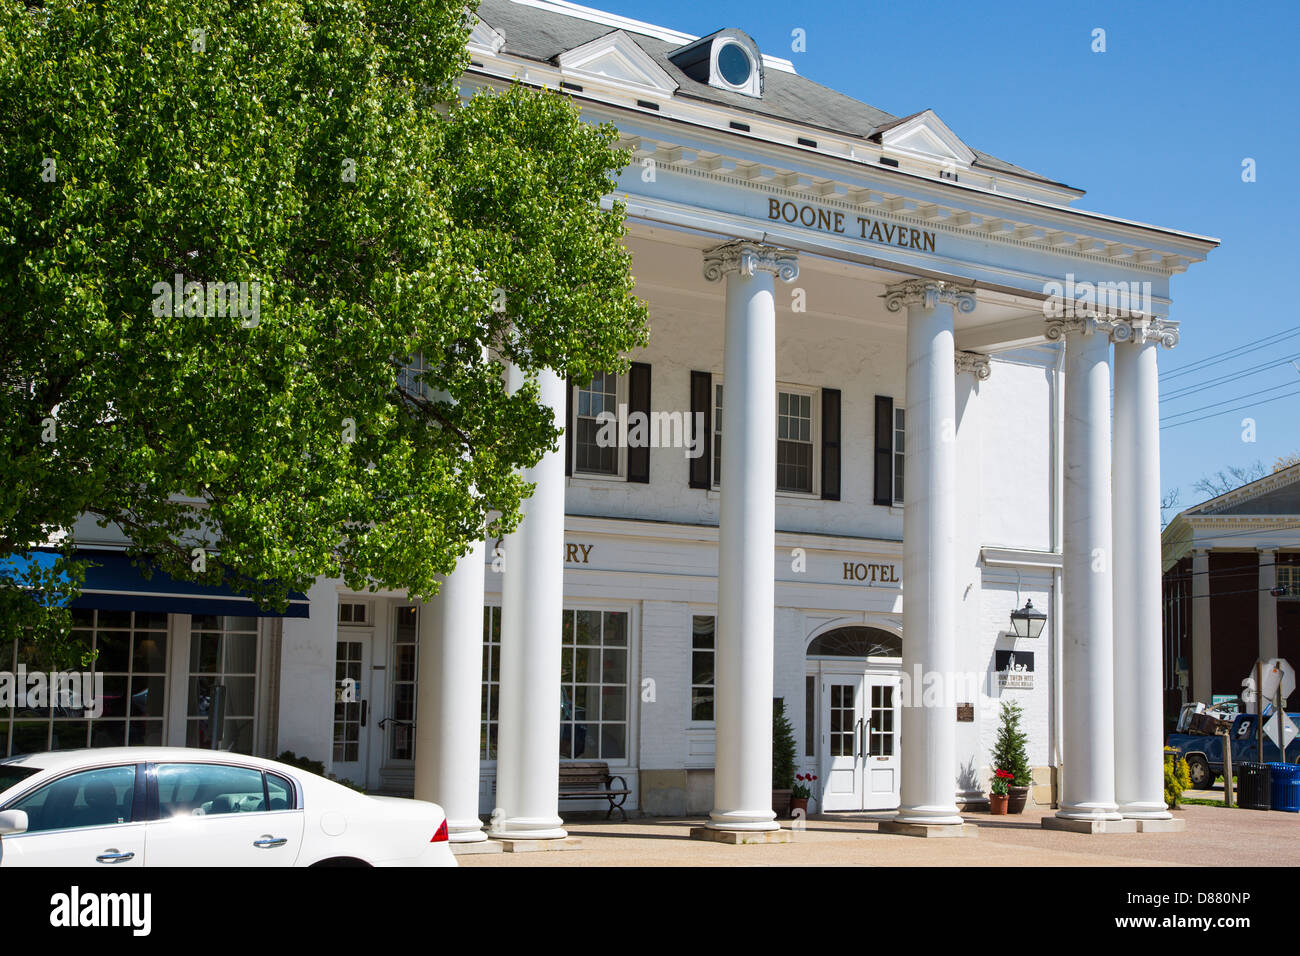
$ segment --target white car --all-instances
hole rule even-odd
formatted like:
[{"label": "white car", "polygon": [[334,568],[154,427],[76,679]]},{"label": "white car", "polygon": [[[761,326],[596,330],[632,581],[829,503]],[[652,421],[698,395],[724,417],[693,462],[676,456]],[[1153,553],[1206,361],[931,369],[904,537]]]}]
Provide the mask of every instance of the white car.
[{"label": "white car", "polygon": [[443,810],[431,802],[365,795],[319,776],[270,760],[219,751],[180,748],[124,747],[42,753],[0,760],[0,866],[455,866]]}]

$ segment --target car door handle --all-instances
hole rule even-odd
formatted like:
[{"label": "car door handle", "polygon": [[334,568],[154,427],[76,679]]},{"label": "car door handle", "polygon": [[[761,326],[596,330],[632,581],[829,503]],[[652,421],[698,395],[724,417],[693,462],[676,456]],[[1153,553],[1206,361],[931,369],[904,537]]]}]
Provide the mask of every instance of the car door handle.
[{"label": "car door handle", "polygon": [[97,862],[107,864],[115,864],[129,861],[133,859],[135,855],[134,852],[120,852],[115,848],[111,848],[106,850],[101,854],[96,857]]},{"label": "car door handle", "polygon": [[269,835],[263,835],[262,837],[254,841],[253,846],[260,848],[276,848],[286,845],[288,841],[287,838],[276,838]]}]

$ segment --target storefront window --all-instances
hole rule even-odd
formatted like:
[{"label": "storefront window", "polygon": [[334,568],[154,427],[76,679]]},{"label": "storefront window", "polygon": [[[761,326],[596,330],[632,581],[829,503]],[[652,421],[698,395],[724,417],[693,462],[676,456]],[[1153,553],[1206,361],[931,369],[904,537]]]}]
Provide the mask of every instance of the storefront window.
[{"label": "storefront window", "polygon": [[622,760],[627,757],[628,613],[588,610],[565,610],[563,629],[560,758]]},{"label": "storefront window", "polygon": [[392,720],[390,724],[390,759],[412,760],[414,756],[414,724],[416,717],[416,681],[418,662],[418,607],[397,607],[393,646],[392,700]]},{"label": "storefront window", "polygon": [[[187,746],[250,753],[254,750],[255,724],[258,711],[257,688],[257,667],[259,656],[258,618],[239,616],[194,615],[191,620],[188,702]],[[219,700],[222,722],[215,748],[212,739],[212,710]]]},{"label": "storefront window", "polygon": [[[79,696],[87,687],[80,671],[68,673],[80,683],[75,699],[59,693],[60,688],[46,688],[43,706],[19,706],[16,697],[0,710],[0,756],[89,747],[162,744],[166,711],[167,617],[165,613],[77,609],[72,612],[75,635],[99,653],[90,673],[102,675],[103,699],[101,714],[95,718],[92,701]],[[19,665],[24,665],[29,673],[46,670],[32,647],[17,641],[0,645],[0,670],[16,673]],[[65,706],[72,699],[87,706]],[[93,675],[89,687],[93,695],[95,683]]]},{"label": "storefront window", "polygon": [[501,608],[486,606],[484,610],[483,682],[481,739],[481,758],[485,760],[495,760],[497,755],[498,708],[499,700],[500,632]]},{"label": "storefront window", "polygon": [[691,704],[691,721],[714,721],[715,617],[695,614],[692,618],[692,641],[691,664],[692,669]]}]

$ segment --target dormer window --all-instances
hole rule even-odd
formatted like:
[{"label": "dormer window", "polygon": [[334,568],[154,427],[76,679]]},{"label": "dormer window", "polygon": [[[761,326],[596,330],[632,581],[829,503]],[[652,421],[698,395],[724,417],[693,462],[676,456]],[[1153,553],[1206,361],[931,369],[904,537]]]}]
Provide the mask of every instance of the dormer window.
[{"label": "dormer window", "polygon": [[727,29],[696,40],[669,54],[669,59],[690,78],[722,90],[760,98],[763,91],[763,68],[761,55],[754,41],[741,30]]},{"label": "dormer window", "polygon": [[748,52],[737,42],[726,42],[719,45],[717,56],[717,70],[724,82],[732,87],[744,91],[753,76],[754,67]]}]

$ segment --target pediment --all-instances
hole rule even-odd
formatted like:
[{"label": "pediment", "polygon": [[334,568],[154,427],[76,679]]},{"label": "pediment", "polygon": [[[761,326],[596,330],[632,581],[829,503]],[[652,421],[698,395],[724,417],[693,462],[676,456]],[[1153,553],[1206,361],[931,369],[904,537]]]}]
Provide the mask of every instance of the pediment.
[{"label": "pediment", "polygon": [[617,30],[560,54],[557,58],[558,64],[565,73],[580,76],[596,77],[633,90],[660,96],[670,96],[677,88],[676,82],[634,40],[621,30]]},{"label": "pediment", "polygon": [[920,156],[935,161],[969,166],[976,156],[931,109],[922,112],[881,130],[879,137],[881,144],[888,149]]}]

